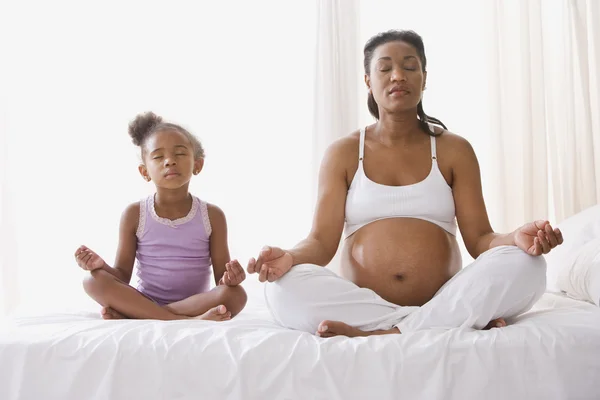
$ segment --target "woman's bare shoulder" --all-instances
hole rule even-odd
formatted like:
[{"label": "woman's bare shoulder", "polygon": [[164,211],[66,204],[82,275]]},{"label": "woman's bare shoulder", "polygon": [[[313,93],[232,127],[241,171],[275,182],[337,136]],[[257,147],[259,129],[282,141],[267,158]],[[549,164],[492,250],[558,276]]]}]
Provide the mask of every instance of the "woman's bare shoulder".
[{"label": "woman's bare shoulder", "polygon": [[350,160],[355,158],[358,159],[359,150],[360,134],[358,130],[351,133],[336,140],[330,144],[326,151],[326,155],[329,157],[333,157],[341,162],[346,160]]},{"label": "woman's bare shoulder", "polygon": [[466,151],[468,152],[472,152],[473,148],[467,139],[460,135],[452,132],[446,129],[441,128],[436,126],[435,129],[437,146],[439,151],[446,153],[449,155],[455,154],[459,156],[462,153]]}]

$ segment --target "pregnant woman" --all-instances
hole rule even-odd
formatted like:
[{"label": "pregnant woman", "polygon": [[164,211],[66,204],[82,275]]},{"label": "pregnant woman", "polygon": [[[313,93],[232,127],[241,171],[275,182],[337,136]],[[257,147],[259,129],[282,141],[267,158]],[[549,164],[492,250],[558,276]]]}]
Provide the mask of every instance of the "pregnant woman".
[{"label": "pregnant woman", "polygon": [[[480,173],[476,155],[467,140],[448,131],[440,121],[423,113],[422,97],[427,77],[424,47],[421,37],[412,31],[389,31],[370,38],[364,49],[365,80],[368,91],[368,107],[376,122],[333,143],[328,149],[321,165],[318,200],[312,229],[308,237],[289,250],[266,246],[248,265],[248,273],[258,273],[260,282],[269,281],[264,292],[272,316],[283,326],[314,333],[322,337],[401,333],[433,328],[465,327],[478,329],[505,325],[505,320],[529,310],[545,290],[545,261],[541,256],[563,242],[562,233],[543,220],[528,223],[507,234],[495,233],[490,225],[482,193]],[[344,236],[341,277],[325,268],[336,253],[343,232]],[[457,224],[466,246],[475,261],[463,269],[456,236]]]}]

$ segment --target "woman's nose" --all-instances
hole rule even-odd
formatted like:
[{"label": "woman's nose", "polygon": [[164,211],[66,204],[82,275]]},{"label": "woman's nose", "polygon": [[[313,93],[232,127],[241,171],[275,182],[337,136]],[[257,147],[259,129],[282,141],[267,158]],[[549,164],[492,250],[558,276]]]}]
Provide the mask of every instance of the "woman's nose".
[{"label": "woman's nose", "polygon": [[390,77],[391,79],[391,81],[395,81],[399,82],[402,81],[406,81],[406,76],[402,68],[394,68]]}]

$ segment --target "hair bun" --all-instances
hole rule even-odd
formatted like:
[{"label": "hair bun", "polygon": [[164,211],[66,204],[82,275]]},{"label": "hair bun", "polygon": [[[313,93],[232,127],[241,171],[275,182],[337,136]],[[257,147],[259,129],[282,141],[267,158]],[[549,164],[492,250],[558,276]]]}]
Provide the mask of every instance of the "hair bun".
[{"label": "hair bun", "polygon": [[135,145],[139,146],[143,143],[145,139],[152,131],[158,124],[162,123],[163,118],[150,111],[142,114],[138,114],[134,120],[130,123],[128,128],[128,132],[132,140]]}]

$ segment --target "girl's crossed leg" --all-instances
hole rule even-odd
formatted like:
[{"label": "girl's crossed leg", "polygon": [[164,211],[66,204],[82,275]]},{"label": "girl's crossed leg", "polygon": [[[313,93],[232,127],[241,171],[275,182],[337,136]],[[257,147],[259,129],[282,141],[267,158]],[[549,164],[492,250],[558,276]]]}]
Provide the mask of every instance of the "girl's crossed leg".
[{"label": "girl's crossed leg", "polygon": [[246,304],[247,296],[243,288],[239,285],[232,287],[224,285],[220,285],[208,292],[196,294],[180,301],[163,306],[158,304],[129,285],[102,269],[92,271],[85,279],[83,284],[85,292],[103,307],[102,314],[103,319],[116,319],[123,318],[169,320],[187,319],[191,318],[218,321],[229,320],[240,312]]}]

